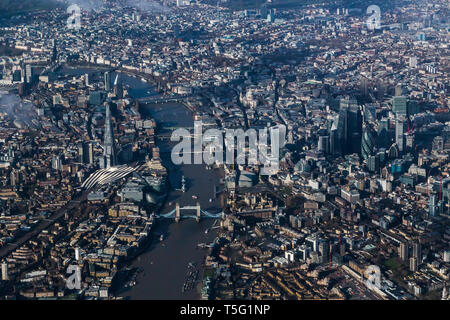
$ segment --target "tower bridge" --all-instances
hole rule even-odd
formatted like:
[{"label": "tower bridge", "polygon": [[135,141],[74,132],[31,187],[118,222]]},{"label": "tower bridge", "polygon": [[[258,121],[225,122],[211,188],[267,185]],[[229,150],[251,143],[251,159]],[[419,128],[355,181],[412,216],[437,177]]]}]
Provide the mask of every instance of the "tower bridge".
[{"label": "tower bridge", "polygon": [[[183,218],[194,218],[199,222],[201,218],[211,218],[216,219],[222,217],[223,212],[218,213],[214,214],[209,212],[205,210],[202,210],[200,204],[197,202],[196,206],[188,206],[180,207],[179,203],[176,203],[176,207],[171,211],[167,213],[158,215],[155,217],[159,218],[170,219],[175,219],[176,222],[178,222]],[[197,213],[194,215],[190,214],[186,215],[181,215],[181,211],[194,211]]]}]

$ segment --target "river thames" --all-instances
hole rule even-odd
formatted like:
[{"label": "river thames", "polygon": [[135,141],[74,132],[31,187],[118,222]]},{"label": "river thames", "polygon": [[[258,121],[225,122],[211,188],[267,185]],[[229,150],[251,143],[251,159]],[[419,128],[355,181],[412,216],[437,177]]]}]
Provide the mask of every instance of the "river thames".
[{"label": "river thames", "polygon": [[[196,285],[191,291],[182,292],[182,288],[185,281],[189,263],[201,266],[207,251],[203,249],[198,249],[197,245],[201,243],[210,244],[216,238],[216,232],[212,230],[206,233],[214,223],[213,219],[204,219],[197,223],[193,218],[187,218],[176,224],[173,219],[159,219],[154,232],[153,242],[150,248],[133,261],[131,266],[144,269],[137,277],[137,285],[121,292],[121,296],[133,299],[200,299],[200,294]],[[220,180],[222,173],[217,170],[207,170],[206,165],[183,165],[177,166],[172,163],[170,153],[175,143],[167,140],[157,140],[156,142],[160,150],[162,161],[168,171],[171,188],[164,206],[161,211],[162,214],[172,211],[178,201],[180,207],[189,206],[194,206],[199,202],[202,209],[214,214],[221,212],[220,199],[215,197],[215,188],[221,189]],[[168,103],[160,105],[148,105],[144,107],[142,113],[154,119],[157,123],[159,132],[167,132],[166,127],[192,127],[194,121],[192,112],[181,103]],[[136,92],[140,96],[149,89],[141,82]],[[181,182],[183,175],[186,182],[186,192],[181,192]],[[182,211],[182,215],[195,215],[196,212]],[[201,267],[198,277],[199,285],[201,285],[202,273]],[[161,233],[164,238],[161,242],[159,238]]]},{"label": "river thames", "polygon": [[[131,266],[144,269],[137,277],[137,284],[120,295],[132,299],[199,299],[199,292],[195,289],[182,293],[182,288],[185,281],[189,263],[193,263],[198,266],[202,264],[207,251],[203,249],[198,249],[196,245],[201,243],[210,244],[216,236],[216,232],[212,230],[206,233],[214,223],[214,219],[206,218],[197,223],[193,218],[186,218],[175,224],[174,219],[159,219],[156,226],[154,240],[149,249],[134,260]],[[198,201],[202,209],[212,213],[221,213],[219,198],[214,199],[214,188],[222,189],[220,183],[221,173],[217,170],[207,170],[205,165],[183,165],[177,166],[172,163],[170,153],[174,143],[166,140],[157,142],[160,149],[162,161],[168,170],[171,190],[161,212],[163,214],[173,210],[177,202],[182,206],[195,206]],[[158,124],[158,130],[164,131],[164,127],[180,127],[193,125],[193,116],[191,111],[181,104],[172,103],[161,105],[150,105],[146,107],[149,114]],[[181,180],[184,175],[186,182],[186,192],[181,192]],[[195,215],[195,211],[182,211],[180,215]],[[202,275],[201,269],[197,280],[201,283]],[[159,237],[160,233],[164,235],[164,240],[160,241]]]}]

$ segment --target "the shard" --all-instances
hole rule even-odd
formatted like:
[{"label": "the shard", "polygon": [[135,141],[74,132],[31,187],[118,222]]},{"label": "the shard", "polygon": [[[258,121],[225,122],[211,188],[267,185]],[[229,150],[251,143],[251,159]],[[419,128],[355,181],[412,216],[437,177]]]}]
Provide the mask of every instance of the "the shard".
[{"label": "the shard", "polygon": [[117,165],[116,156],[116,152],[114,140],[113,128],[111,118],[111,113],[109,104],[107,104],[106,107],[105,131],[104,136],[104,151],[103,160],[104,168],[108,168]]}]

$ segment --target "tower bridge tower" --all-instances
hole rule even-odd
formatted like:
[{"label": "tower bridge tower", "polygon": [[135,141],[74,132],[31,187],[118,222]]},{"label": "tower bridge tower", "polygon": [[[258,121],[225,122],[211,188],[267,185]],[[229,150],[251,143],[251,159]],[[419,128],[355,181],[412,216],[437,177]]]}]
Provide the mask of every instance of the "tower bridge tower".
[{"label": "tower bridge tower", "polygon": [[176,204],[176,212],[175,221],[178,223],[179,222],[181,218],[180,211],[180,206],[178,202]]},{"label": "tower bridge tower", "polygon": [[197,211],[196,216],[196,221],[199,222],[200,222],[201,214],[201,208],[199,202],[197,202],[196,211]]}]

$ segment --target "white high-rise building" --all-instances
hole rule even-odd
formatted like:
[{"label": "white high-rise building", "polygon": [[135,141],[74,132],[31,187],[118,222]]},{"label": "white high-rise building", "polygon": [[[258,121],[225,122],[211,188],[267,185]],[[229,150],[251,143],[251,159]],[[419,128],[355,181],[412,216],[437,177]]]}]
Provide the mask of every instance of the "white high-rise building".
[{"label": "white high-rise building", "polygon": [[450,250],[445,250],[444,253],[443,258],[444,262],[450,262]]},{"label": "white high-rise building", "polygon": [[450,298],[450,294],[449,296],[447,289],[446,284],[445,282],[443,288],[442,292],[442,296],[441,300],[449,300]]},{"label": "white high-rise building", "polygon": [[403,152],[404,150],[404,142],[405,124],[406,120],[405,119],[400,117],[401,118],[397,118],[396,122],[395,133],[396,142],[400,152]]},{"label": "white high-rise building", "polygon": [[6,261],[3,261],[1,266],[2,274],[2,278],[0,278],[4,281],[5,281],[9,280],[8,271],[8,265]]},{"label": "white high-rise building", "polygon": [[416,68],[417,66],[417,57],[410,57],[409,62],[410,67],[412,68]]}]

